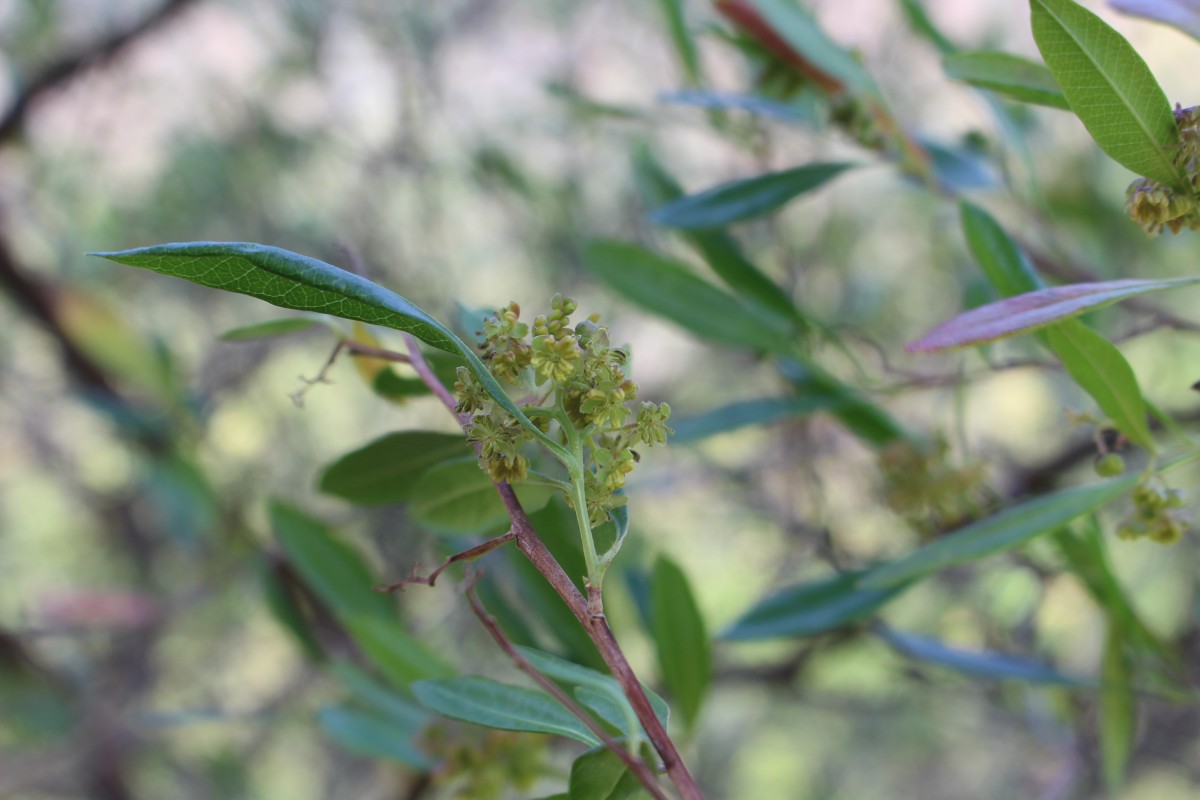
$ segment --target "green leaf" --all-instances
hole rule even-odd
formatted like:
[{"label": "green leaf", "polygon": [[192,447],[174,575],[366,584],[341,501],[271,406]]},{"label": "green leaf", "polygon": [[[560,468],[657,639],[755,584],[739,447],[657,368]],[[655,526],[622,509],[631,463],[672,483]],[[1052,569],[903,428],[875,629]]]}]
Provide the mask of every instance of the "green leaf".
[{"label": "green leaf", "polygon": [[682,0],[658,0],[658,4],[666,19],[672,43],[688,83],[694,85],[700,82],[700,65],[695,44],[686,22]]},{"label": "green leaf", "polygon": [[392,599],[373,590],[376,580],[359,554],[320,523],[292,506],[277,500],[269,504],[269,514],[272,530],[293,567],[323,603],[339,616],[371,616],[393,625],[396,615]]},{"label": "green leaf", "polygon": [[287,564],[264,555],[260,562],[259,574],[261,586],[268,609],[275,618],[293,637],[309,659],[318,660],[323,656],[323,650],[314,632],[312,622],[298,601],[299,590],[294,584],[295,579]]},{"label": "green leaf", "polygon": [[624,763],[608,748],[602,747],[590,751],[577,758],[570,769],[568,800],[630,800],[639,789],[641,785],[635,776],[629,772]]},{"label": "green leaf", "polygon": [[696,722],[711,679],[711,649],[706,627],[686,576],[679,566],[665,556],[658,556],[651,578],[651,631],[655,644],[663,682],[677,703],[686,725],[690,729]]},{"label": "green leaf", "polygon": [[1075,382],[1088,393],[1119,430],[1135,443],[1154,453],[1155,445],[1146,417],[1146,410],[1142,394],[1131,366],[1115,346],[1076,319],[1045,329],[1042,333],[1043,340],[1049,349],[1057,355]]},{"label": "green leaf", "polygon": [[[1042,330],[1039,340],[1062,361],[1071,376],[1095,401],[1121,431],[1133,441],[1153,451],[1154,445],[1145,417],[1144,401],[1132,369],[1117,348],[1076,320],[1069,320]],[[1023,252],[991,216],[979,208],[965,202],[960,204],[964,231],[972,253],[993,285],[1004,295],[1009,297],[1041,289],[1042,283]]]},{"label": "green leaf", "polygon": [[950,189],[952,193],[960,193],[978,189],[996,188],[999,184],[998,174],[990,157],[981,151],[964,144],[949,145],[930,140],[919,136],[915,141],[926,152],[939,186]]},{"label": "green leaf", "polygon": [[659,102],[719,110],[738,110],[757,116],[795,124],[814,126],[820,122],[821,118],[817,104],[803,96],[795,101],[783,102],[752,94],[742,94],[693,89],[662,94],[657,97]]},{"label": "green leaf", "polygon": [[914,31],[931,43],[943,54],[955,52],[958,48],[940,31],[929,17],[921,0],[900,0],[901,7],[909,24]]},{"label": "green leaf", "polygon": [[1137,712],[1130,665],[1124,647],[1124,639],[1118,626],[1110,624],[1103,654],[1101,668],[1101,686],[1099,700],[1099,741],[1103,776],[1109,791],[1115,791],[1124,783],[1133,749]]},{"label": "green leaf", "polygon": [[586,247],[583,263],[600,281],[638,305],[683,327],[702,338],[734,346],[774,351],[786,350],[790,344],[785,334],[753,313],[735,299],[694,274],[682,263],[663,257],[636,245],[619,242],[595,242]]},{"label": "green leaf", "polygon": [[916,635],[881,626],[874,632],[896,651],[910,658],[942,666],[972,677],[996,680],[1011,680],[1031,683],[1070,686],[1085,686],[1089,682],[1062,674],[1051,666],[1027,659],[993,651],[971,651],[952,647],[936,639]]},{"label": "green leaf", "polygon": [[874,81],[855,56],[830,39],[817,25],[810,13],[800,7],[793,0],[752,0],[751,5],[757,10],[772,29],[796,52],[823,72],[838,79],[853,94],[877,96],[879,92]]},{"label": "green leaf", "polygon": [[[508,520],[508,515],[491,480],[479,467],[474,456],[461,459],[443,461],[428,469],[412,489],[409,510],[413,520],[437,532],[447,534],[476,534],[488,531]],[[513,488],[527,511],[535,511],[545,505],[559,490],[553,487],[530,484],[516,484]]]},{"label": "green leaf", "polygon": [[847,626],[873,613],[908,588],[907,582],[883,588],[864,588],[857,585],[862,573],[845,573],[811,582],[798,584],[773,593],[755,605],[721,634],[721,639],[742,641],[786,637],[802,637],[813,636]]},{"label": "green leaf", "polygon": [[965,526],[956,532],[922,547],[907,556],[871,569],[858,582],[859,587],[880,589],[904,584],[945,568],[973,561],[998,552],[1011,549],[1059,528],[1080,516],[1094,511],[1128,491],[1137,483],[1138,476],[1134,475],[1095,484],[1063,490],[1027,501]]},{"label": "green leaf", "polygon": [[786,359],[780,361],[779,368],[781,373],[795,388],[799,397],[816,402],[827,402],[830,413],[850,431],[872,447],[881,448],[900,439],[920,443],[919,437],[903,427],[883,408],[869,401],[852,388],[813,362]]},{"label": "green leaf", "polygon": [[405,632],[397,621],[365,616],[348,616],[342,620],[355,643],[380,672],[396,688],[408,688],[415,681],[454,676],[455,670],[430,651],[421,641]]},{"label": "green leaf", "polygon": [[[580,696],[580,702],[592,709],[624,733],[630,733],[629,719],[636,721],[636,716],[619,683],[611,676],[533,648],[518,646],[517,649],[536,670],[559,684],[576,690],[576,695],[581,695],[579,689],[588,689],[592,695],[604,698],[604,704],[596,703],[594,697]],[[669,707],[660,695],[642,686],[656,715],[665,727],[669,720]],[[608,710],[614,707],[618,709],[617,714]]]},{"label": "green leaf", "polygon": [[962,226],[969,249],[991,283],[1003,297],[1008,297],[1038,290],[1045,286],[1025,254],[990,214],[973,204],[962,200],[959,205]]},{"label": "green leaf", "polygon": [[766,425],[823,411],[834,411],[843,409],[842,400],[836,397],[806,396],[764,398],[735,402],[698,415],[683,418],[676,422],[672,417],[672,425],[675,433],[670,441],[675,444],[691,443],[713,436],[753,425]]},{"label": "green leaf", "polygon": [[388,434],[344,456],[326,468],[319,480],[319,490],[359,505],[381,505],[406,501],[414,497],[414,490],[421,479],[432,467],[451,459],[459,459],[471,453],[463,435],[426,431],[405,431]]},{"label": "green leaf", "polygon": [[660,225],[689,230],[717,228],[768,214],[800,195],[815,190],[855,165],[850,163],[818,163],[722,184],[697,194],[684,197],[659,208],[650,214],[650,219]]},{"label": "green leaf", "polygon": [[1133,279],[1075,284],[1045,288],[1008,298],[970,310],[936,327],[905,348],[912,352],[928,352],[982,344],[1009,336],[1034,330],[1146,293],[1196,284],[1200,278],[1148,280]]},{"label": "green leaf", "polygon": [[997,92],[1015,100],[1066,110],[1071,109],[1052,73],[1043,65],[1017,56],[999,52],[949,53],[943,57],[942,65],[947,76],[952,79],[963,81],[977,87]]},{"label": "green leaf", "polygon": [[1070,106],[1103,151],[1131,171],[1181,190],[1190,190],[1173,158],[1181,140],[1169,101],[1144,61],[1124,38],[1094,14],[1070,0],[1031,0],[1033,35],[1044,60],[1058,82]]},{"label": "green leaf", "polygon": [[561,461],[570,457],[564,448],[541,432],[518,408],[469,345],[405,298],[370,281],[319,260],[274,247],[249,243],[194,242],[166,244],[115,252],[98,252],[89,254],[186,280],[208,287],[251,296],[284,308],[321,313],[404,331],[438,349],[461,356],[497,404],[509,412]]},{"label": "green leaf", "polygon": [[[748,301],[761,307],[765,312],[779,316],[787,325],[805,328],[810,325],[782,289],[744,256],[737,242],[726,232],[718,230],[681,231],[681,237],[698,252],[708,265],[729,288]],[[666,172],[646,149],[641,149],[635,163],[639,188],[646,203],[653,206],[661,206],[683,197],[682,189],[670,174]]]},{"label": "green leaf", "polygon": [[415,704],[412,700],[383,685],[353,664],[347,661],[336,661],[328,667],[329,672],[350,692],[356,702],[363,707],[370,709],[380,717],[392,721],[396,725],[416,731],[429,720],[429,713]]},{"label": "green leaf", "polygon": [[276,337],[316,327],[325,327],[324,323],[316,319],[301,317],[290,317],[238,327],[222,333],[219,338],[224,341],[237,341]]},{"label": "green leaf", "polygon": [[345,707],[327,707],[317,713],[318,722],[328,735],[348,751],[371,758],[385,758],[424,770],[433,767],[433,762],[412,743],[418,729],[410,729],[369,712]]},{"label": "green leaf", "polygon": [[413,684],[412,689],[419,702],[426,708],[444,716],[495,729],[559,735],[580,741],[591,746],[598,746],[601,742],[584,724],[549,696],[529,689],[503,684],[483,677],[470,676],[452,679],[423,681]]}]

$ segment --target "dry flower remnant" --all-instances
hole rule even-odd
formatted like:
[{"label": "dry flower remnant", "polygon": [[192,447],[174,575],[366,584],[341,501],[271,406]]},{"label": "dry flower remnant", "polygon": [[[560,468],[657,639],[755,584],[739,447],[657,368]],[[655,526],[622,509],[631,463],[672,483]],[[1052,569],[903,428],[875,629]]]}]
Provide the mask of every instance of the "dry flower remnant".
[{"label": "dry flower remnant", "polygon": [[1200,188],[1200,106],[1182,108],[1177,104],[1174,115],[1182,143],[1173,161],[1187,179],[1188,185],[1184,191],[1147,178],[1140,178],[1132,182],[1126,191],[1127,198],[1126,209],[1130,217],[1150,236],[1156,236],[1166,229],[1178,234],[1185,226],[1191,230],[1200,230],[1200,204],[1196,198]]}]

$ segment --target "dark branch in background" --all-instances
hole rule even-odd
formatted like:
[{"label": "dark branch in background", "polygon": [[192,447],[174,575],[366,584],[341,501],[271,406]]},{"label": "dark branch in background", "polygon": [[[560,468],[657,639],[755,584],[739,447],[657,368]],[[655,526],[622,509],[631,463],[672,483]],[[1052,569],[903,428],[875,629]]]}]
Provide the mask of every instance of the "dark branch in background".
[{"label": "dark branch in background", "polygon": [[111,60],[145,34],[159,27],[196,0],[167,0],[153,12],[129,28],[119,31],[78,53],[63,57],[48,66],[21,88],[15,100],[0,120],[0,145],[15,136],[23,127],[31,107],[45,94],[67,83],[83,71]]}]

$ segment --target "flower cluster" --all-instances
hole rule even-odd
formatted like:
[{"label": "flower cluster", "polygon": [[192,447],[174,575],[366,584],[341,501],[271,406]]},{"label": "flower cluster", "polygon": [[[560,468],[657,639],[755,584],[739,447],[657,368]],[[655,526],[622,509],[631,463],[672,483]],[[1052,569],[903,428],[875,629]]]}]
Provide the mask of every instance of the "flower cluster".
[{"label": "flower cluster", "polygon": [[[576,436],[582,440],[586,458],[585,484],[589,518],[594,526],[606,520],[610,512],[625,502],[620,490],[640,457],[634,448],[640,444],[650,447],[664,444],[672,431],[666,426],[671,407],[642,401],[635,413],[629,405],[637,399],[638,387],[626,374],[628,351],[611,345],[607,329],[594,314],[572,326],[571,317],[578,307],[573,299],[555,294],[548,314],[535,317],[532,328],[519,320],[521,310],[515,302],[501,309],[484,323],[481,359],[519,402],[525,402],[521,409],[542,431],[566,444]],[[480,466],[495,480],[513,482],[527,479],[531,464],[522,451],[534,435],[500,405],[467,367],[459,367],[455,386],[458,413],[469,415],[468,440],[478,448]],[[570,436],[563,426],[571,426]]]},{"label": "flower cluster", "polygon": [[985,505],[986,471],[981,463],[973,463],[957,466],[950,462],[949,444],[942,436],[920,445],[905,441],[893,442],[880,452],[879,461],[887,504],[896,512],[901,515],[923,536],[956,526],[978,515]]},{"label": "flower cluster", "polygon": [[1180,510],[1186,504],[1180,490],[1156,488],[1145,483],[1136,487],[1131,494],[1134,508],[1118,526],[1117,535],[1123,539],[1149,538],[1159,543],[1170,544],[1177,542],[1189,526]]},{"label": "flower cluster", "polygon": [[1200,231],[1200,204],[1196,195],[1200,192],[1200,106],[1184,109],[1177,105],[1174,114],[1182,143],[1173,161],[1187,179],[1189,185],[1183,190],[1163,185],[1149,178],[1140,178],[1131,183],[1126,192],[1127,198],[1126,209],[1131,218],[1140,225],[1148,235],[1157,236],[1165,228],[1176,234],[1185,227]]}]

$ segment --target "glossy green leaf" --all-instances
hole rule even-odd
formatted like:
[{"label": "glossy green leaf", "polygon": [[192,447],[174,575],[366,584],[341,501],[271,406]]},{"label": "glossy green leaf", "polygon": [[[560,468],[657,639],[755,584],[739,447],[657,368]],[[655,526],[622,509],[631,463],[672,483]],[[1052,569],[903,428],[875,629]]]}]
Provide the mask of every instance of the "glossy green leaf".
[{"label": "glossy green leaf", "polygon": [[413,684],[412,689],[419,702],[427,709],[448,717],[495,729],[561,735],[595,747],[601,742],[588,728],[561,705],[545,694],[524,688],[503,684],[486,678],[470,676],[445,680],[423,681]]},{"label": "glossy green leaf", "polygon": [[1129,476],[1095,484],[1063,490],[1027,501],[967,525],[954,533],[925,545],[907,556],[869,570],[858,581],[859,587],[880,589],[904,584],[945,568],[973,561],[1026,543],[1039,536],[1050,533],[1077,518],[1098,509],[1131,489],[1137,483],[1137,476]]},{"label": "glossy green leaf", "polygon": [[896,651],[912,659],[938,665],[972,677],[996,680],[1009,680],[1031,683],[1070,686],[1084,686],[1089,682],[1065,675],[1051,666],[1029,659],[992,651],[973,651],[952,647],[936,639],[916,635],[881,626],[875,632]]},{"label": "glossy green leaf", "polygon": [[1124,13],[1134,15],[1169,25],[1194,38],[1200,39],[1200,5],[1192,0],[1110,0],[1110,6]]},{"label": "glossy green leaf", "polygon": [[1052,73],[1043,65],[1008,53],[984,52],[953,53],[945,55],[942,62],[943,68],[948,77],[965,82],[977,87],[997,92],[1015,100],[1066,110],[1071,109]]},{"label": "glossy green leaf", "polygon": [[[605,698],[605,705],[581,697],[580,702],[596,711],[619,730],[625,733],[630,733],[628,721],[636,717],[618,682],[611,676],[533,648],[517,646],[518,650],[538,672],[560,684],[575,690],[586,689],[595,695]],[[658,694],[643,686],[644,690],[651,705],[664,727],[668,724],[670,712],[666,701]],[[612,707],[619,709],[615,714],[606,710]]]},{"label": "glossy green leaf", "polygon": [[1026,255],[990,214],[973,204],[962,200],[959,205],[961,223],[967,243],[972,255],[991,283],[1003,297],[1009,297],[1043,289],[1044,285]]},{"label": "glossy green leaf", "polygon": [[[412,489],[409,511],[414,521],[440,533],[455,534],[476,534],[491,530],[508,519],[508,515],[490,478],[480,469],[474,456],[463,459],[443,461],[428,469]],[[514,490],[526,510],[532,512],[544,506],[559,491],[552,487],[522,483],[514,485]]]},{"label": "glossy green leaf", "polygon": [[222,333],[219,338],[224,341],[237,341],[276,337],[317,327],[324,327],[323,323],[316,319],[301,317],[292,317],[263,322],[235,328]]},{"label": "glossy green leaf", "polygon": [[878,95],[878,89],[874,81],[856,57],[831,39],[817,24],[810,13],[791,0],[751,0],[751,4],[775,32],[796,52],[823,72],[837,79],[853,94],[868,95]]},{"label": "glossy green leaf", "polygon": [[676,420],[672,417],[671,423],[675,434],[670,440],[673,444],[689,443],[749,426],[766,425],[809,415],[821,411],[837,411],[843,408],[842,399],[834,397],[808,396],[810,397],[792,396],[757,399],[732,403],[701,414]]},{"label": "glossy green leaf", "polygon": [[656,254],[639,246],[620,242],[597,242],[589,245],[584,252],[584,265],[604,284],[644,308],[676,323],[702,338],[730,345],[765,350],[786,350],[789,346],[788,336],[718,288],[696,276],[686,265]]},{"label": "glossy green leaf", "polygon": [[1200,277],[1162,280],[1131,279],[1066,285],[1047,288],[1008,298],[973,309],[937,326],[905,349],[914,352],[928,352],[982,344],[1009,336],[1034,330],[1146,293],[1191,285],[1200,282]]},{"label": "glossy green leaf", "polygon": [[813,636],[850,625],[873,613],[909,587],[906,583],[880,588],[864,588],[857,585],[862,573],[846,573],[781,589],[766,597],[738,619],[721,635],[721,639],[742,641],[786,637],[800,637]]},{"label": "glossy green leaf", "polygon": [[404,727],[391,720],[366,711],[345,707],[328,707],[318,712],[317,721],[327,734],[348,751],[370,758],[383,758],[395,761],[420,769],[430,769],[434,763],[413,742],[418,730]]},{"label": "glossy green leaf", "polygon": [[1180,138],[1170,103],[1146,64],[1130,44],[1100,18],[1071,0],[1031,0],[1032,25],[1034,38],[1046,64],[1059,84],[1071,108],[1103,151],[1116,161],[1137,174],[1180,189],[1185,189],[1186,181],[1173,160]]},{"label": "glossy green leaf", "polygon": [[1110,624],[1101,663],[1101,687],[1099,697],[1099,741],[1102,770],[1106,786],[1113,792],[1124,783],[1133,749],[1137,716],[1136,697],[1133,690],[1131,668],[1124,646],[1124,640],[1119,628]]},{"label": "glossy green leaf", "polygon": [[396,616],[392,599],[372,590],[377,581],[359,554],[320,523],[297,509],[280,501],[273,501],[268,508],[271,526],[276,538],[295,570],[326,606],[340,616],[374,617],[394,625]]},{"label": "glossy green leaf", "polygon": [[771,213],[793,199],[820,187],[856,164],[849,163],[818,163],[722,184],[697,194],[687,196],[659,208],[650,214],[650,219],[660,225],[690,230],[718,228]]},{"label": "glossy green leaf", "polygon": [[1095,399],[1100,408],[1131,441],[1153,452],[1155,445],[1146,417],[1146,410],[1142,394],[1131,366],[1117,348],[1107,340],[1077,320],[1072,320],[1047,328],[1042,333],[1043,340],[1049,349],[1059,357],[1067,371],[1079,386]]},{"label": "glossy green leaf", "polygon": [[700,64],[695,43],[687,25],[682,0],[658,0],[658,4],[666,20],[671,41],[688,83],[694,85],[700,81]]},{"label": "glossy green leaf", "polygon": [[651,633],[654,641],[663,682],[674,699],[687,727],[694,726],[711,680],[712,658],[708,633],[688,580],[681,568],[667,557],[661,556],[656,560],[651,579]]},{"label": "glossy green leaf", "polygon": [[640,783],[619,758],[609,748],[603,747],[589,751],[575,760],[570,771],[568,796],[570,800],[630,800],[639,791]]},{"label": "glossy green leaf", "polygon": [[378,505],[402,502],[413,498],[416,485],[432,467],[446,461],[471,455],[462,433],[455,434],[425,431],[405,431],[388,434],[346,455],[327,467],[320,477],[318,486],[321,491],[359,505]]},{"label": "glossy green leaf", "polygon": [[394,687],[407,688],[415,681],[434,678],[445,678],[454,675],[455,671],[427,648],[421,641],[405,632],[397,621],[365,616],[347,616],[342,621],[357,646]]},{"label": "glossy green leaf", "polygon": [[864,397],[854,389],[813,362],[786,359],[779,362],[780,373],[795,387],[798,397],[815,402],[827,402],[829,411],[842,425],[869,445],[879,448],[898,440],[905,440],[919,444],[919,437],[902,426],[883,408]]},{"label": "glossy green leaf", "polygon": [[[765,312],[779,316],[787,326],[808,327],[810,323],[805,319],[785,292],[744,255],[736,240],[725,231],[710,229],[680,231],[680,236],[697,251],[712,270],[727,286],[745,300],[762,308]],[[675,180],[644,148],[636,159],[638,185],[645,202],[656,207],[670,203],[684,197],[682,189]]]},{"label": "glossy green leaf", "polygon": [[275,247],[249,243],[194,242],[166,244],[115,252],[98,252],[91,255],[191,281],[200,285],[255,297],[282,308],[327,314],[407,332],[434,347],[462,357],[490,395],[553,452],[566,458],[565,450],[542,433],[522,413],[471,348],[440,323],[405,298],[366,279],[319,260]]}]

